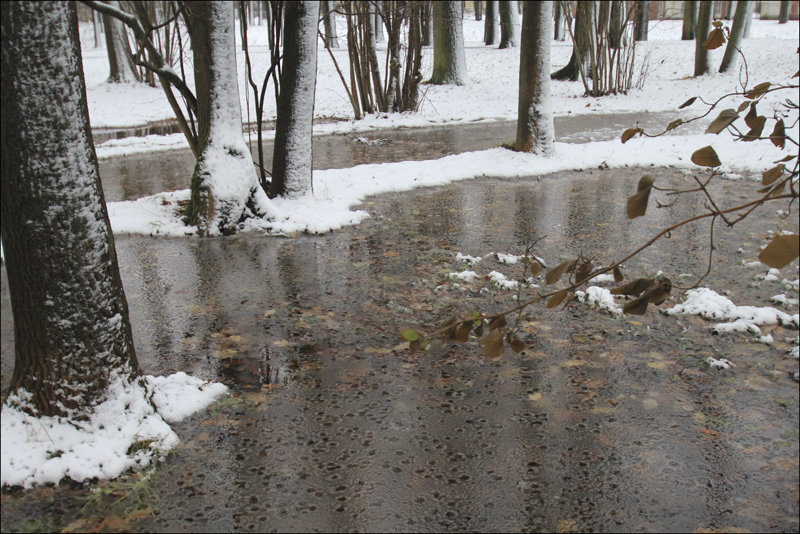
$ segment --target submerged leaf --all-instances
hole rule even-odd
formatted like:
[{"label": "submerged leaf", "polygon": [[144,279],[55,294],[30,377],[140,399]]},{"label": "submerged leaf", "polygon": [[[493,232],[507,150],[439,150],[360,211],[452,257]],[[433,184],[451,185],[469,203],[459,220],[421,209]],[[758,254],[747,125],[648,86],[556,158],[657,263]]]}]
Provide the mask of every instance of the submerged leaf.
[{"label": "submerged leaf", "polygon": [[700,166],[716,167],[722,164],[715,150],[710,146],[706,146],[694,152],[691,157],[691,161]]},{"label": "submerged leaf", "polygon": [[739,115],[736,110],[730,109],[723,109],[720,113],[709,125],[705,131],[705,133],[709,133],[718,134],[726,128],[737,119]]},{"label": "submerged leaf", "polygon": [[759,255],[760,261],[770,267],[779,269],[784,267],[793,261],[800,253],[800,237],[796,234],[783,234],[774,237],[767,246],[763,249]]}]

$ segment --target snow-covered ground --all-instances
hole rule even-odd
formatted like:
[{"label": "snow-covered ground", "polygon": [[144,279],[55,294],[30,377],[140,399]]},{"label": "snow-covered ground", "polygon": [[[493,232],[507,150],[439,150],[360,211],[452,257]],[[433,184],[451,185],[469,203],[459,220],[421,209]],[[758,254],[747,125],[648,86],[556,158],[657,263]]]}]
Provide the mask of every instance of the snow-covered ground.
[{"label": "snow-covered ground", "polygon": [[[728,135],[681,135],[651,140],[637,138],[627,142],[592,142],[579,149],[557,142],[553,157],[545,158],[498,149],[457,155],[431,161],[371,165],[315,172],[315,193],[297,200],[277,200],[276,207],[284,214],[269,221],[251,222],[251,229],[284,234],[302,230],[323,232],[363,220],[369,214],[349,209],[369,195],[483,176],[523,176],[600,165],[692,165],[688,158],[695,149],[712,144],[727,169],[762,171],[789,152],[765,143],[734,143]],[[4,406],[2,414],[2,484],[30,485],[58,481],[66,476],[79,480],[95,477],[114,477],[131,466],[143,465],[178,442],[165,420],[175,420],[205,406],[224,391],[224,386],[205,384],[180,373],[167,378],[147,377],[147,389],[158,409],[157,414],[141,393],[119,384],[115,397],[98,409],[82,432],[53,418],[34,421]],[[468,19],[464,23],[469,84],[464,86],[423,86],[422,106],[418,113],[378,114],[353,122],[349,101],[326,51],[320,47],[315,117],[351,119],[315,127],[316,133],[516,119],[519,49],[500,50],[482,45],[483,23]],[[689,97],[701,95],[708,101],[738,88],[740,73],[693,78],[694,41],[680,41],[680,21],[653,21],[650,28],[650,40],[639,45],[638,57],[645,84],[627,95],[584,99],[582,83],[554,83],[552,103],[554,115],[599,114],[674,110]],[[161,89],[139,84],[107,84],[108,66],[105,47],[92,48],[91,25],[82,26],[83,56],[91,123],[95,128],[132,126],[172,118],[172,112]],[[785,84],[798,69],[798,21],[780,25],[775,21],[753,21],[751,38],[744,41],[751,86],[762,81]],[[174,209],[178,201],[188,197],[188,191],[177,191],[129,202],[110,203],[109,210],[114,231],[178,236],[194,231],[182,224]],[[98,147],[98,156],[187,146],[181,135],[108,142]],[[724,309],[724,318],[745,319],[744,312],[710,291],[703,307],[701,293],[694,294],[674,313],[703,313],[702,309]],[[267,67],[266,27],[250,27],[256,80],[262,77]],[[253,119],[255,110],[244,83],[243,54],[237,56],[244,120]],[[552,55],[553,70],[567,63],[572,48],[569,42],[553,42]],[[613,299],[598,288],[587,288],[585,300],[613,310]],[[426,48],[423,63],[426,78],[431,73],[432,51]],[[266,119],[275,118],[274,99],[266,98]],[[512,285],[497,271],[492,279],[500,288]],[[347,67],[346,50],[333,51],[340,65]],[[719,64],[723,49],[711,52],[713,66]],[[759,109],[764,114],[776,101],[768,98]],[[798,127],[791,119],[786,124],[795,124],[791,134],[797,139]],[[705,111],[696,103],[687,112]],[[138,451],[128,451],[132,443],[143,447]]]}]

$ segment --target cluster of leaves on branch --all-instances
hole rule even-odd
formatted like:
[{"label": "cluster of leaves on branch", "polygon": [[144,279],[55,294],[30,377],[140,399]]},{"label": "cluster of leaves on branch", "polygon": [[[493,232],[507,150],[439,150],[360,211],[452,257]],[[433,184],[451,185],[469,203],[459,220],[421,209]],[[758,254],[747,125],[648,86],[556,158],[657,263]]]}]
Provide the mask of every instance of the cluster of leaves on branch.
[{"label": "cluster of leaves on branch", "polygon": [[[720,175],[721,160],[712,146],[701,147],[690,156],[693,163],[708,170],[708,175],[703,178],[693,175],[696,187],[687,189],[659,188],[651,175],[644,175],[638,182],[637,191],[627,198],[625,211],[629,220],[646,215],[651,191],[658,190],[673,198],[669,203],[657,203],[657,208],[670,208],[680,196],[696,194],[705,197],[705,210],[661,230],[648,241],[621,259],[599,268],[593,258],[581,257],[565,261],[547,270],[544,281],[551,287],[566,275],[568,283],[562,288],[539,294],[525,301],[518,297],[516,306],[493,315],[482,315],[475,311],[461,318],[453,317],[442,323],[430,334],[411,328],[402,331],[401,336],[409,342],[411,351],[427,349],[431,337],[441,336],[450,341],[467,342],[471,334],[478,338],[487,359],[497,359],[504,353],[506,346],[519,353],[527,346],[517,335],[519,327],[509,327],[507,317],[516,313],[519,319],[523,310],[535,302],[546,301],[546,308],[567,307],[575,298],[576,290],[600,274],[611,273],[618,284],[625,280],[620,268],[623,264],[678,228],[700,220],[711,219],[707,271],[691,286],[679,289],[696,288],[712,270],[714,248],[714,224],[720,220],[731,228],[767,204],[785,202],[787,217],[798,198],[798,177],[800,173],[800,159],[798,155],[798,141],[786,132],[797,125],[800,108],[795,100],[800,86],[796,83],[778,83],[764,82],[748,88],[746,74],[739,90],[725,95],[710,103],[694,96],[678,107],[687,108],[699,99],[709,108],[704,114],[687,120],[679,119],[672,121],[661,133],[649,134],[640,128],[629,128],[620,136],[623,144],[635,136],[657,137],[684,124],[706,117],[723,102],[737,98],[741,100],[736,108],[722,110],[706,129],[706,133],[718,134],[725,129],[736,139],[742,142],[764,141],[784,150],[787,144],[794,146],[795,152],[773,162],[773,166],[763,171],[761,185],[749,198],[734,206],[723,207],[710,191],[709,184]],[[638,278],[612,289],[611,294],[633,297],[623,307],[623,313],[643,315],[650,304],[659,305],[669,298],[673,285],[666,276],[659,274],[653,277]],[[800,256],[800,235],[777,233],[759,255],[760,262],[772,268],[783,268]],[[792,95],[777,106],[770,117],[758,113],[758,107],[766,95],[777,92]],[[543,261],[533,254],[529,245],[523,258],[527,273],[538,275],[545,266]],[[716,24],[704,46],[710,49],[722,46],[727,34],[720,24]],[[744,120],[747,130],[740,129],[734,122],[746,111]],[[772,132],[764,136],[765,129],[772,122]],[[791,79],[799,78],[796,72]]]}]

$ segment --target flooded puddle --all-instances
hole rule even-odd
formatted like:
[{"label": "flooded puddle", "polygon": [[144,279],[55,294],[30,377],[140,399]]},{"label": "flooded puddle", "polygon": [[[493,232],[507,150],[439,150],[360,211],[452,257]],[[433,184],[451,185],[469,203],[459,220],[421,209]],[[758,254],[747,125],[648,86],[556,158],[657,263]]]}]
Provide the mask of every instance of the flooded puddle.
[{"label": "flooded puddle", "polygon": [[[609,260],[610,251],[629,250],[673,219],[665,209],[629,223],[622,204],[644,170],[584,170],[528,179],[471,181],[368,199],[362,207],[374,216],[360,225],[324,235],[284,238],[244,235],[221,239],[117,237],[117,247],[140,363],[147,374],[188,373],[229,385],[232,395],[175,428],[183,442],[146,480],[137,475],[119,481],[2,492],[2,529],[131,529],[137,531],[681,531],[741,528],[753,531],[798,530],[798,385],[788,377],[798,365],[785,354],[797,331],[766,327],[777,342],[766,346],[739,335],[712,336],[710,323],[694,317],[668,318],[654,310],[642,317],[616,318],[576,303],[564,311],[532,306],[521,320],[519,335],[530,347],[488,362],[476,343],[436,343],[429,353],[409,353],[397,336],[401,328],[433,325],[454,314],[498,311],[510,305],[512,291],[481,290],[489,281],[455,287],[448,274],[466,267],[455,254],[521,253],[529,236],[547,234],[536,252],[552,264],[581,253]],[[776,282],[750,286],[761,270],[743,266],[742,259],[755,257],[777,220],[767,213],[736,234],[717,227],[719,270],[703,283],[720,292],[727,287],[734,303],[766,306],[771,295],[787,291]],[[627,276],[703,272],[707,254],[706,226],[696,225],[626,265]],[[3,270],[2,379],[5,388],[13,362],[13,341],[6,278]],[[731,202],[752,187],[752,183],[726,182],[718,193]],[[675,169],[647,169],[661,183],[683,183],[687,176]],[[704,362],[707,356],[727,357],[738,365],[731,371],[711,371]],[[515,268],[487,258],[481,267],[514,275]],[[688,202],[678,205],[676,217],[702,207]]]}]

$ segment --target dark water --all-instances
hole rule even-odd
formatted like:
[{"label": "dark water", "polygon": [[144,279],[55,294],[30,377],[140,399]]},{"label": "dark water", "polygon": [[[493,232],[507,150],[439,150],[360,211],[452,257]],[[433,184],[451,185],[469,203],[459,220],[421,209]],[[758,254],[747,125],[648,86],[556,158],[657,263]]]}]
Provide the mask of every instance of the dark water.
[{"label": "dark water", "polygon": [[[2,530],[125,528],[140,531],[679,531],[740,528],[756,532],[798,530],[798,386],[789,376],[798,364],[784,356],[797,330],[764,327],[777,341],[770,347],[739,335],[711,336],[711,323],[694,317],[668,318],[653,310],[643,317],[615,318],[577,303],[563,311],[532,305],[521,318],[519,335],[530,347],[488,362],[476,343],[435,342],[429,353],[409,353],[396,332],[410,326],[426,328],[451,315],[498,311],[512,304],[510,291],[491,290],[486,280],[457,289],[447,275],[463,268],[455,254],[520,253],[529,236],[547,234],[536,250],[551,265],[582,253],[606,262],[643,241],[656,230],[703,207],[700,201],[686,201],[629,223],[622,205],[643,169],[568,172],[521,180],[484,179],[368,199],[362,207],[374,216],[358,226],[323,235],[282,238],[246,235],[217,239],[175,239],[117,236],[117,248],[140,362],[148,375],[182,371],[229,385],[232,395],[175,427],[183,442],[147,480],[134,476],[121,481],[2,492]],[[736,304],[768,305],[769,296],[788,291],[777,282],[750,284],[761,269],[742,266],[740,260],[754,258],[771,228],[796,226],[796,220],[780,222],[771,210],[735,233],[716,227],[718,270],[703,283],[721,292],[725,287]],[[708,226],[695,224],[625,266],[629,279],[662,270],[676,282],[692,283],[683,273],[705,271]],[[14,357],[6,278],[2,273],[2,381],[7,384]],[[736,201],[755,185],[728,181],[715,193],[727,202]],[[647,169],[662,184],[688,186],[688,177],[675,169]],[[724,372],[711,371],[702,361],[709,356],[730,358],[738,367]],[[486,259],[475,268],[483,274],[495,269],[512,276],[517,268]],[[796,279],[796,267],[788,267],[782,277]]]},{"label": "dark water", "polygon": [[[516,122],[500,121],[426,128],[409,128],[361,133],[315,136],[313,142],[314,169],[344,168],[370,163],[433,159],[452,154],[498,147],[503,143],[512,143],[516,134]],[[99,161],[106,201],[129,200],[156,193],[188,188],[195,161],[190,151],[186,149],[157,153],[161,155],[145,154],[108,158]],[[555,123],[557,138],[561,142],[583,143],[591,140],[618,139],[623,131],[629,127],[640,126],[654,133],[660,131],[678,115],[672,113],[632,113],[616,115],[592,115],[557,117]],[[273,146],[271,141],[264,141],[265,167],[271,168]],[[698,132],[703,125],[699,122],[690,124],[680,129],[680,133]],[[258,158],[254,140],[251,152]]]}]

